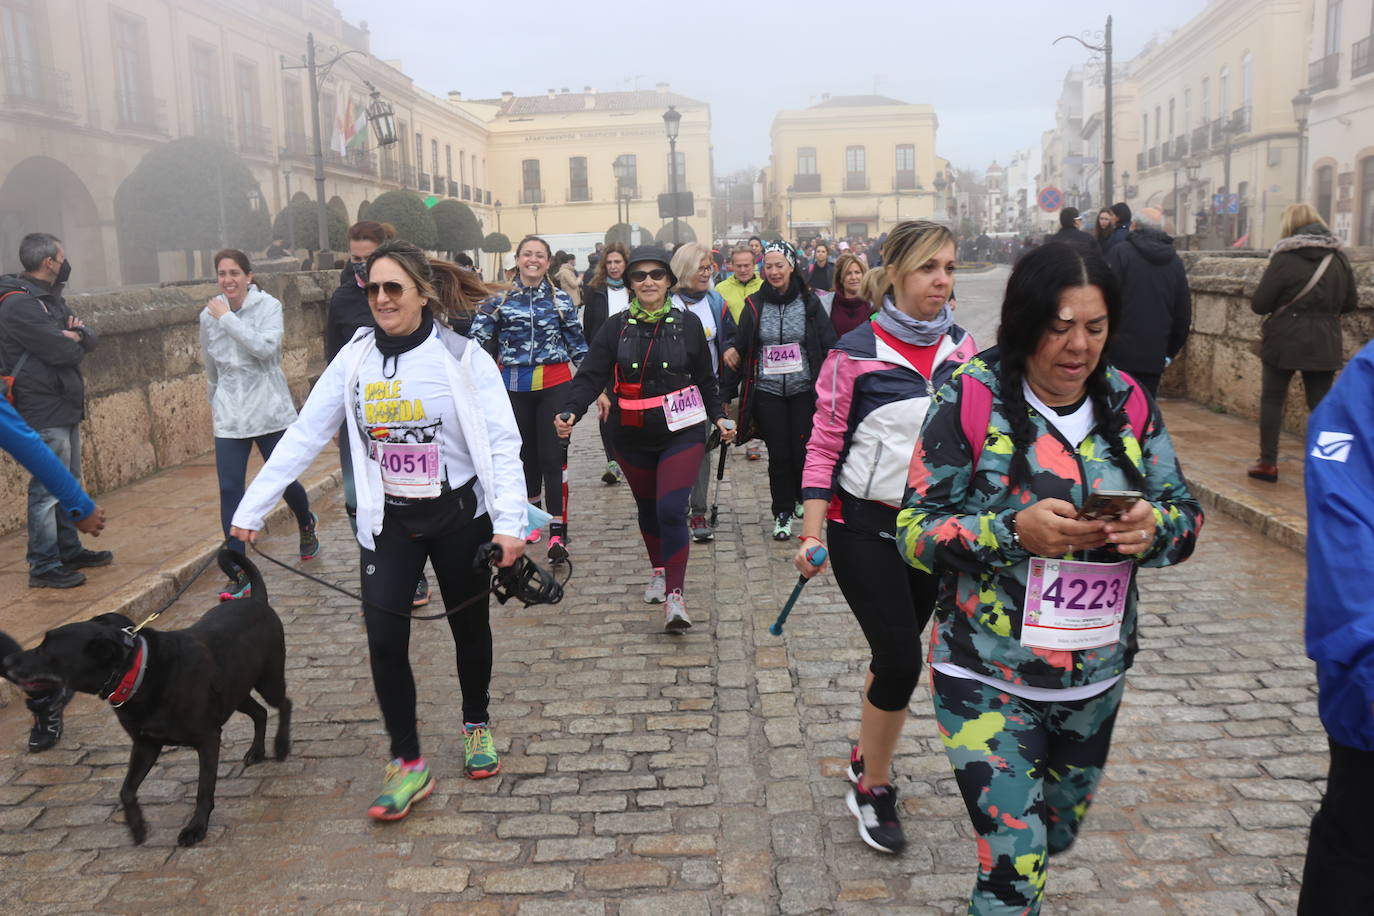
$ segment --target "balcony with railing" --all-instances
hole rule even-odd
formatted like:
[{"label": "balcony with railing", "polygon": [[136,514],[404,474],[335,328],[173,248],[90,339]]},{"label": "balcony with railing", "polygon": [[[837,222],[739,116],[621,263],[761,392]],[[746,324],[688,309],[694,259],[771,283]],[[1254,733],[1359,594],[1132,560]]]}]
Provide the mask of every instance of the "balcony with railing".
[{"label": "balcony with railing", "polygon": [[401,164],[399,168],[400,176],[399,180],[403,187],[416,187],[417,183],[416,176],[416,170],[414,166],[409,164]]},{"label": "balcony with railing", "polygon": [[867,191],[869,187],[868,177],[866,172],[847,172],[844,185],[844,191]]},{"label": "balcony with railing", "polygon": [[312,155],[313,143],[307,135],[298,131],[289,131],[284,135],[283,146],[286,155],[290,158],[306,162]]},{"label": "balcony with railing", "polygon": [[165,100],[151,96],[116,91],[116,120],[118,128],[167,135],[166,109]]},{"label": "balcony with railing", "polygon": [[191,126],[193,135],[198,137],[217,140],[226,143],[232,142],[234,136],[232,120],[216,111],[197,108],[193,109]]},{"label": "balcony with railing", "polygon": [[893,190],[915,190],[919,188],[916,174],[914,170],[898,170],[893,177]]},{"label": "balcony with railing", "polygon": [[1213,120],[1210,125],[1211,141],[1214,146],[1225,142],[1228,134],[1229,118],[1224,117]]},{"label": "balcony with railing", "polygon": [[1192,131],[1191,146],[1192,153],[1199,153],[1206,150],[1210,144],[1209,127],[1205,125]]},{"label": "balcony with railing", "polygon": [[1188,135],[1184,134],[1176,137],[1173,142],[1171,149],[1171,159],[1175,161],[1183,159],[1189,154],[1188,141]]},{"label": "balcony with railing", "polygon": [[591,190],[589,186],[582,185],[580,186],[573,186],[567,189],[566,200],[569,202],[586,202],[592,200]]},{"label": "balcony with railing", "polygon": [[484,202],[488,205],[492,204],[492,195],[490,190],[486,190],[484,195],[485,199]]},{"label": "balcony with railing", "polygon": [[1236,109],[1231,116],[1229,128],[1232,133],[1237,135],[1250,132],[1251,128],[1251,107],[1247,105]]},{"label": "balcony with railing", "polygon": [[1351,80],[1374,72],[1374,34],[1355,43],[1352,48],[1351,71]]},{"label": "balcony with railing", "polygon": [[382,180],[395,182],[399,181],[400,172],[398,165],[393,158],[383,157],[381,163],[380,176]]},{"label": "balcony with railing", "polygon": [[431,178],[428,173],[420,172],[418,176],[418,189],[427,192],[431,190]]},{"label": "balcony with railing", "polygon": [[793,179],[792,186],[794,193],[819,193],[821,190],[821,176],[817,173],[795,173]]},{"label": "balcony with railing", "polygon": [[1159,165],[1160,159],[1160,145],[1152,146],[1148,151],[1147,160],[1147,167],[1153,168]]},{"label": "balcony with railing", "polygon": [[1138,173],[1144,171],[1147,166],[1147,155],[1144,151],[1137,154],[1136,161],[1136,169]]},{"label": "balcony with railing", "polygon": [[1338,85],[1339,53],[1328,55],[1309,64],[1308,91],[1312,93],[1334,88]]},{"label": "balcony with railing", "polygon": [[242,153],[255,156],[270,156],[273,148],[271,133],[267,126],[245,123],[240,123],[238,132],[239,148]]},{"label": "balcony with railing", "polygon": [[542,188],[526,188],[521,190],[520,204],[541,204],[545,202],[545,196]]},{"label": "balcony with railing", "polygon": [[[460,195],[460,188],[459,184],[451,179],[447,180],[447,196],[451,198],[458,198]],[[464,194],[463,199],[467,199]]]},{"label": "balcony with railing", "polygon": [[4,64],[7,108],[28,110],[50,115],[71,116],[75,114],[72,99],[69,74],[63,71],[14,60],[6,60]]},{"label": "balcony with railing", "polygon": [[472,189],[470,185],[466,184],[461,184],[461,196],[463,200],[472,200]]},{"label": "balcony with railing", "polygon": [[472,201],[476,203],[481,204],[483,200],[483,193],[482,189],[473,186],[472,193]]}]

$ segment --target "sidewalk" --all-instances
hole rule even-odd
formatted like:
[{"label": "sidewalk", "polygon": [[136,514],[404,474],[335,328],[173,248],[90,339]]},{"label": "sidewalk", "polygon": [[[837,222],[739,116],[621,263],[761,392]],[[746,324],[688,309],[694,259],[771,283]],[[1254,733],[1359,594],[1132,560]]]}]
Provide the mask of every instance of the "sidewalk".
[{"label": "sidewalk", "polygon": [[1260,533],[1296,551],[1305,552],[1307,514],[1303,481],[1305,442],[1295,435],[1283,432],[1280,444],[1279,481],[1274,484],[1247,478],[1246,471],[1258,452],[1258,425],[1252,421],[1217,412],[1188,400],[1164,399],[1159,404],[1191,489],[1208,510],[1223,512]]},{"label": "sidewalk", "polygon": [[[73,589],[29,589],[26,559],[27,533],[21,530],[0,538],[0,627],[26,647],[35,644],[47,629],[112,611],[138,620],[164,603],[221,543],[218,486],[213,454],[206,455],[136,483],[101,495],[97,501],[107,512],[107,529],[98,538],[82,537],[89,548],[113,550],[116,562],[108,567],[86,570],[87,584]],[[337,452],[328,446],[300,479],[313,501],[339,484]],[[281,502],[269,517],[268,526],[286,521],[290,511]],[[247,474],[250,481],[262,464],[255,452]],[[0,706],[4,706],[11,686],[0,681]],[[213,583],[220,584],[218,571],[213,571]]]}]

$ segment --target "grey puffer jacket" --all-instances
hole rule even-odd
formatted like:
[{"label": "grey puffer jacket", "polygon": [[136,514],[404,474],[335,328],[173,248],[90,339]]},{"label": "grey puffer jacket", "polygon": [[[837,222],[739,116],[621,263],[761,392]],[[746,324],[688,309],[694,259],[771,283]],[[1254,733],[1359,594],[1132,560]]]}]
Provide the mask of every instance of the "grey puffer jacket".
[{"label": "grey puffer jacket", "polygon": [[[1337,239],[1318,223],[1299,228],[1294,234],[1279,241],[1271,251],[1271,258],[1252,299],[1252,310],[1258,315],[1273,315],[1262,325],[1260,357],[1264,363],[1280,369],[1320,371],[1339,370],[1344,364],[1340,316],[1357,309],[1358,293],[1352,268]],[[1334,258],[1314,288],[1295,303],[1294,298],[1306,285],[1326,255],[1334,252]]]},{"label": "grey puffer jacket", "polygon": [[207,308],[200,313],[200,338],[207,376],[215,437],[243,439],[283,430],[294,422],[297,415],[280,362],[283,331],[283,311],[280,301],[251,284],[241,307],[216,319],[210,316]]}]

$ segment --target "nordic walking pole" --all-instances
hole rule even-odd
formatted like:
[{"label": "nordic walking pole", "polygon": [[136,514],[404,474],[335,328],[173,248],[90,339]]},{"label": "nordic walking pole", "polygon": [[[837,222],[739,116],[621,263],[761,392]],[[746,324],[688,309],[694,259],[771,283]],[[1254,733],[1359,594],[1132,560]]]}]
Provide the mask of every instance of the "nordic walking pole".
[{"label": "nordic walking pole", "polygon": [[[568,476],[568,458],[571,436],[561,439],[562,456],[561,479],[562,511],[561,523],[563,532],[562,537],[564,544],[570,541],[570,533],[568,525],[569,499]],[[550,561],[555,563],[567,560],[568,552],[565,546],[560,544],[551,546],[548,552],[548,557]],[[559,415],[559,419],[569,423],[572,419],[573,415],[567,411]]]},{"label": "nordic walking pole", "polygon": [[[720,445],[720,453],[716,475],[716,482],[714,496],[710,511],[709,520],[710,527],[715,528],[717,524],[719,496],[719,492],[727,461],[729,444],[721,440]],[[726,419],[727,429],[734,429],[735,425],[733,421]]]},{"label": "nordic walking pole", "polygon": [[[769,628],[770,635],[780,636],[783,630],[783,626],[800,595],[803,588],[810,580],[804,576],[799,576],[798,580],[787,601],[776,620]],[[825,562],[828,554],[825,548],[819,543],[805,551],[806,560],[813,566],[819,566]]]}]

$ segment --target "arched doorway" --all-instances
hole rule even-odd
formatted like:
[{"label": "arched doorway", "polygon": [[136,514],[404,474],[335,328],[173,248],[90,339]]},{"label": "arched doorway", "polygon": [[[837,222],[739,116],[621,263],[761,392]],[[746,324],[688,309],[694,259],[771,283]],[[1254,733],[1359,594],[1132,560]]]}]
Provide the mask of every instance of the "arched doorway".
[{"label": "arched doorway", "polygon": [[48,232],[61,238],[74,267],[70,289],[77,290],[110,286],[112,271],[107,263],[98,210],[90,193],[76,173],[62,162],[45,156],[34,156],[22,161],[9,172],[0,186],[0,272],[17,272],[23,269],[18,261],[19,242],[29,232]]}]

